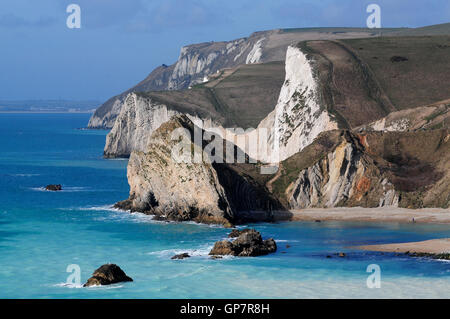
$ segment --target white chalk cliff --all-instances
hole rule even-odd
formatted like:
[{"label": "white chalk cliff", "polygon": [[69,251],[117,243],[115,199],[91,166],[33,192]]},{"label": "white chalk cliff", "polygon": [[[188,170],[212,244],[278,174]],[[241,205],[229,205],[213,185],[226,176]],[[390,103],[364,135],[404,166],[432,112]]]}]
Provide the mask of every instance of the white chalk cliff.
[{"label": "white chalk cliff", "polygon": [[311,60],[299,47],[291,46],[287,48],[286,59],[286,78],[281,90],[278,102],[274,109],[259,125],[257,130],[267,130],[268,134],[268,146],[269,152],[265,152],[265,149],[258,148],[258,154],[249,153],[251,156],[265,162],[274,163],[282,161],[300,151],[313,142],[314,139],[322,132],[339,128],[337,122],[332,119],[326,109],[326,105],[322,105],[321,102],[318,80],[314,73],[314,60]]},{"label": "white chalk cliff", "polygon": [[[319,85],[314,73],[314,61],[309,59],[298,47],[291,46],[287,49],[286,58],[286,78],[280,92],[278,102],[274,109],[265,119],[261,121],[256,130],[242,134],[237,134],[220,126],[210,118],[202,118],[189,114],[185,114],[198,126],[209,131],[214,130],[222,137],[237,144],[253,158],[265,162],[276,163],[285,159],[300,151],[314,140],[321,132],[338,128],[337,124],[328,113],[325,105],[320,105]],[[134,93],[130,93],[125,100],[114,126],[107,138],[104,154],[108,157],[115,157],[128,156],[134,150],[143,150],[153,131],[172,116],[180,113],[169,106],[158,103]],[[244,141],[243,137],[247,136],[251,142],[246,149],[238,141],[238,136]]]}]

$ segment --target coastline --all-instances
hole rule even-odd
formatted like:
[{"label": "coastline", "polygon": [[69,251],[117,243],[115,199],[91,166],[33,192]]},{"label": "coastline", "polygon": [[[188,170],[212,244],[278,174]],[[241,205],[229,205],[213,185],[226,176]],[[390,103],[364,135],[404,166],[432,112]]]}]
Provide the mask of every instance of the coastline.
[{"label": "coastline", "polygon": [[388,244],[384,244],[368,245],[349,247],[349,248],[361,250],[383,252],[405,253],[412,254],[446,254],[450,253],[450,238],[444,238],[440,239],[435,239],[417,242],[398,243]]},{"label": "coastline", "polygon": [[296,210],[291,210],[291,221],[351,221],[376,222],[418,223],[443,224],[450,224],[450,209],[438,208],[408,209],[404,208],[392,207],[370,208],[354,207],[349,208],[345,207],[337,208],[319,208]]}]

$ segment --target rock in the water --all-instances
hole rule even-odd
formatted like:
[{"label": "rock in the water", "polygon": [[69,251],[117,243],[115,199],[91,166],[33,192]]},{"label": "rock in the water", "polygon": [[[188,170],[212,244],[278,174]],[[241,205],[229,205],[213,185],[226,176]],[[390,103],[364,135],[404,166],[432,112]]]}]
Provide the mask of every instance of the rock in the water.
[{"label": "rock in the water", "polygon": [[127,276],[123,270],[118,266],[114,264],[106,264],[95,270],[92,276],[83,286],[84,287],[96,286],[101,285],[108,285],[117,283],[122,282],[129,282],[134,280]]},{"label": "rock in the water", "polygon": [[170,258],[174,260],[175,259],[181,259],[190,258],[191,256],[187,253],[181,253],[183,254],[178,254]]},{"label": "rock in the water", "polygon": [[245,233],[252,230],[250,229],[245,229],[241,230],[237,229],[233,229],[229,235],[228,234],[228,238],[236,238],[240,236],[240,235]]},{"label": "rock in the water", "polygon": [[[237,167],[227,163],[215,163],[206,149],[208,141],[195,141],[194,135],[206,133],[192,122],[188,116],[173,116],[170,121],[164,123],[153,133],[145,152],[134,151],[129,159],[127,175],[130,186],[130,194],[129,199],[115,204],[116,208],[154,215],[156,219],[181,222],[186,221],[195,221],[200,223],[221,224],[228,227],[243,220],[241,212],[262,212],[265,217],[270,208],[279,209],[282,205],[266,192],[265,186],[248,176],[242,175]],[[221,139],[219,135],[213,139],[224,145],[224,150],[233,149],[233,155],[238,154],[249,161],[245,153],[234,145]],[[179,158],[183,152],[180,151],[179,139],[172,139],[173,132],[179,132],[184,143],[184,158]],[[199,163],[193,162],[192,154],[197,154],[200,158]]]},{"label": "rock in the water", "polygon": [[240,232],[239,236],[233,241],[224,240],[222,241],[216,242],[213,248],[209,254],[212,255],[228,255],[244,257],[245,256],[257,256],[266,255],[274,252],[278,249],[275,242],[272,238],[265,240],[263,240],[260,233],[253,229],[247,229]]},{"label": "rock in the water", "polygon": [[61,191],[62,189],[62,185],[58,184],[50,184],[45,187],[46,190],[51,191]]}]

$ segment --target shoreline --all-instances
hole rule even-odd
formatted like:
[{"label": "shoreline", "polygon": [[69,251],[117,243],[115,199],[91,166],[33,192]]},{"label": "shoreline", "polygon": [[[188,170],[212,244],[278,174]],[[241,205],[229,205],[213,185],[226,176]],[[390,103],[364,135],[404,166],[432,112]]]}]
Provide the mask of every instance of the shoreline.
[{"label": "shoreline", "polygon": [[450,224],[450,209],[438,208],[408,209],[404,208],[392,207],[370,208],[354,207],[349,208],[345,207],[337,208],[315,208],[289,211],[292,215],[290,219],[292,221],[350,221],[373,222],[386,222],[409,223],[446,224]]},{"label": "shoreline", "polygon": [[450,238],[443,238],[441,239],[435,239],[417,242],[396,243],[355,246],[348,248],[369,251],[386,252],[399,253],[403,253],[412,255],[417,254],[428,254],[432,255],[445,254],[450,254]]}]

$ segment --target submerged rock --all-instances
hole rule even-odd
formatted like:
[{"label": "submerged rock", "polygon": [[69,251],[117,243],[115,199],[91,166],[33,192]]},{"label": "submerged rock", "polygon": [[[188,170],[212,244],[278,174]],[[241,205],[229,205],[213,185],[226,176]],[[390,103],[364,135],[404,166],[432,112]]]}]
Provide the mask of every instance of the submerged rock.
[{"label": "submerged rock", "polygon": [[118,266],[114,264],[106,264],[95,270],[92,276],[83,286],[84,287],[96,286],[101,285],[108,285],[117,283],[122,282],[130,282],[134,280],[127,276],[123,270]]},{"label": "submerged rock", "polygon": [[58,184],[50,184],[45,187],[45,190],[50,191],[61,191],[62,189],[62,185]]},{"label": "submerged rock", "polygon": [[190,258],[191,256],[187,253],[181,253],[183,254],[178,254],[170,258],[173,260],[177,259],[181,259]]},{"label": "submerged rock", "polygon": [[[216,242],[213,248],[208,255],[228,255],[244,257],[253,256],[257,256],[266,255],[274,252],[278,249],[274,239],[272,238],[265,240],[263,240],[260,233],[253,229],[247,229],[240,232],[237,238],[233,241],[224,240],[222,241]],[[236,232],[232,232],[232,234],[236,234]]]}]

